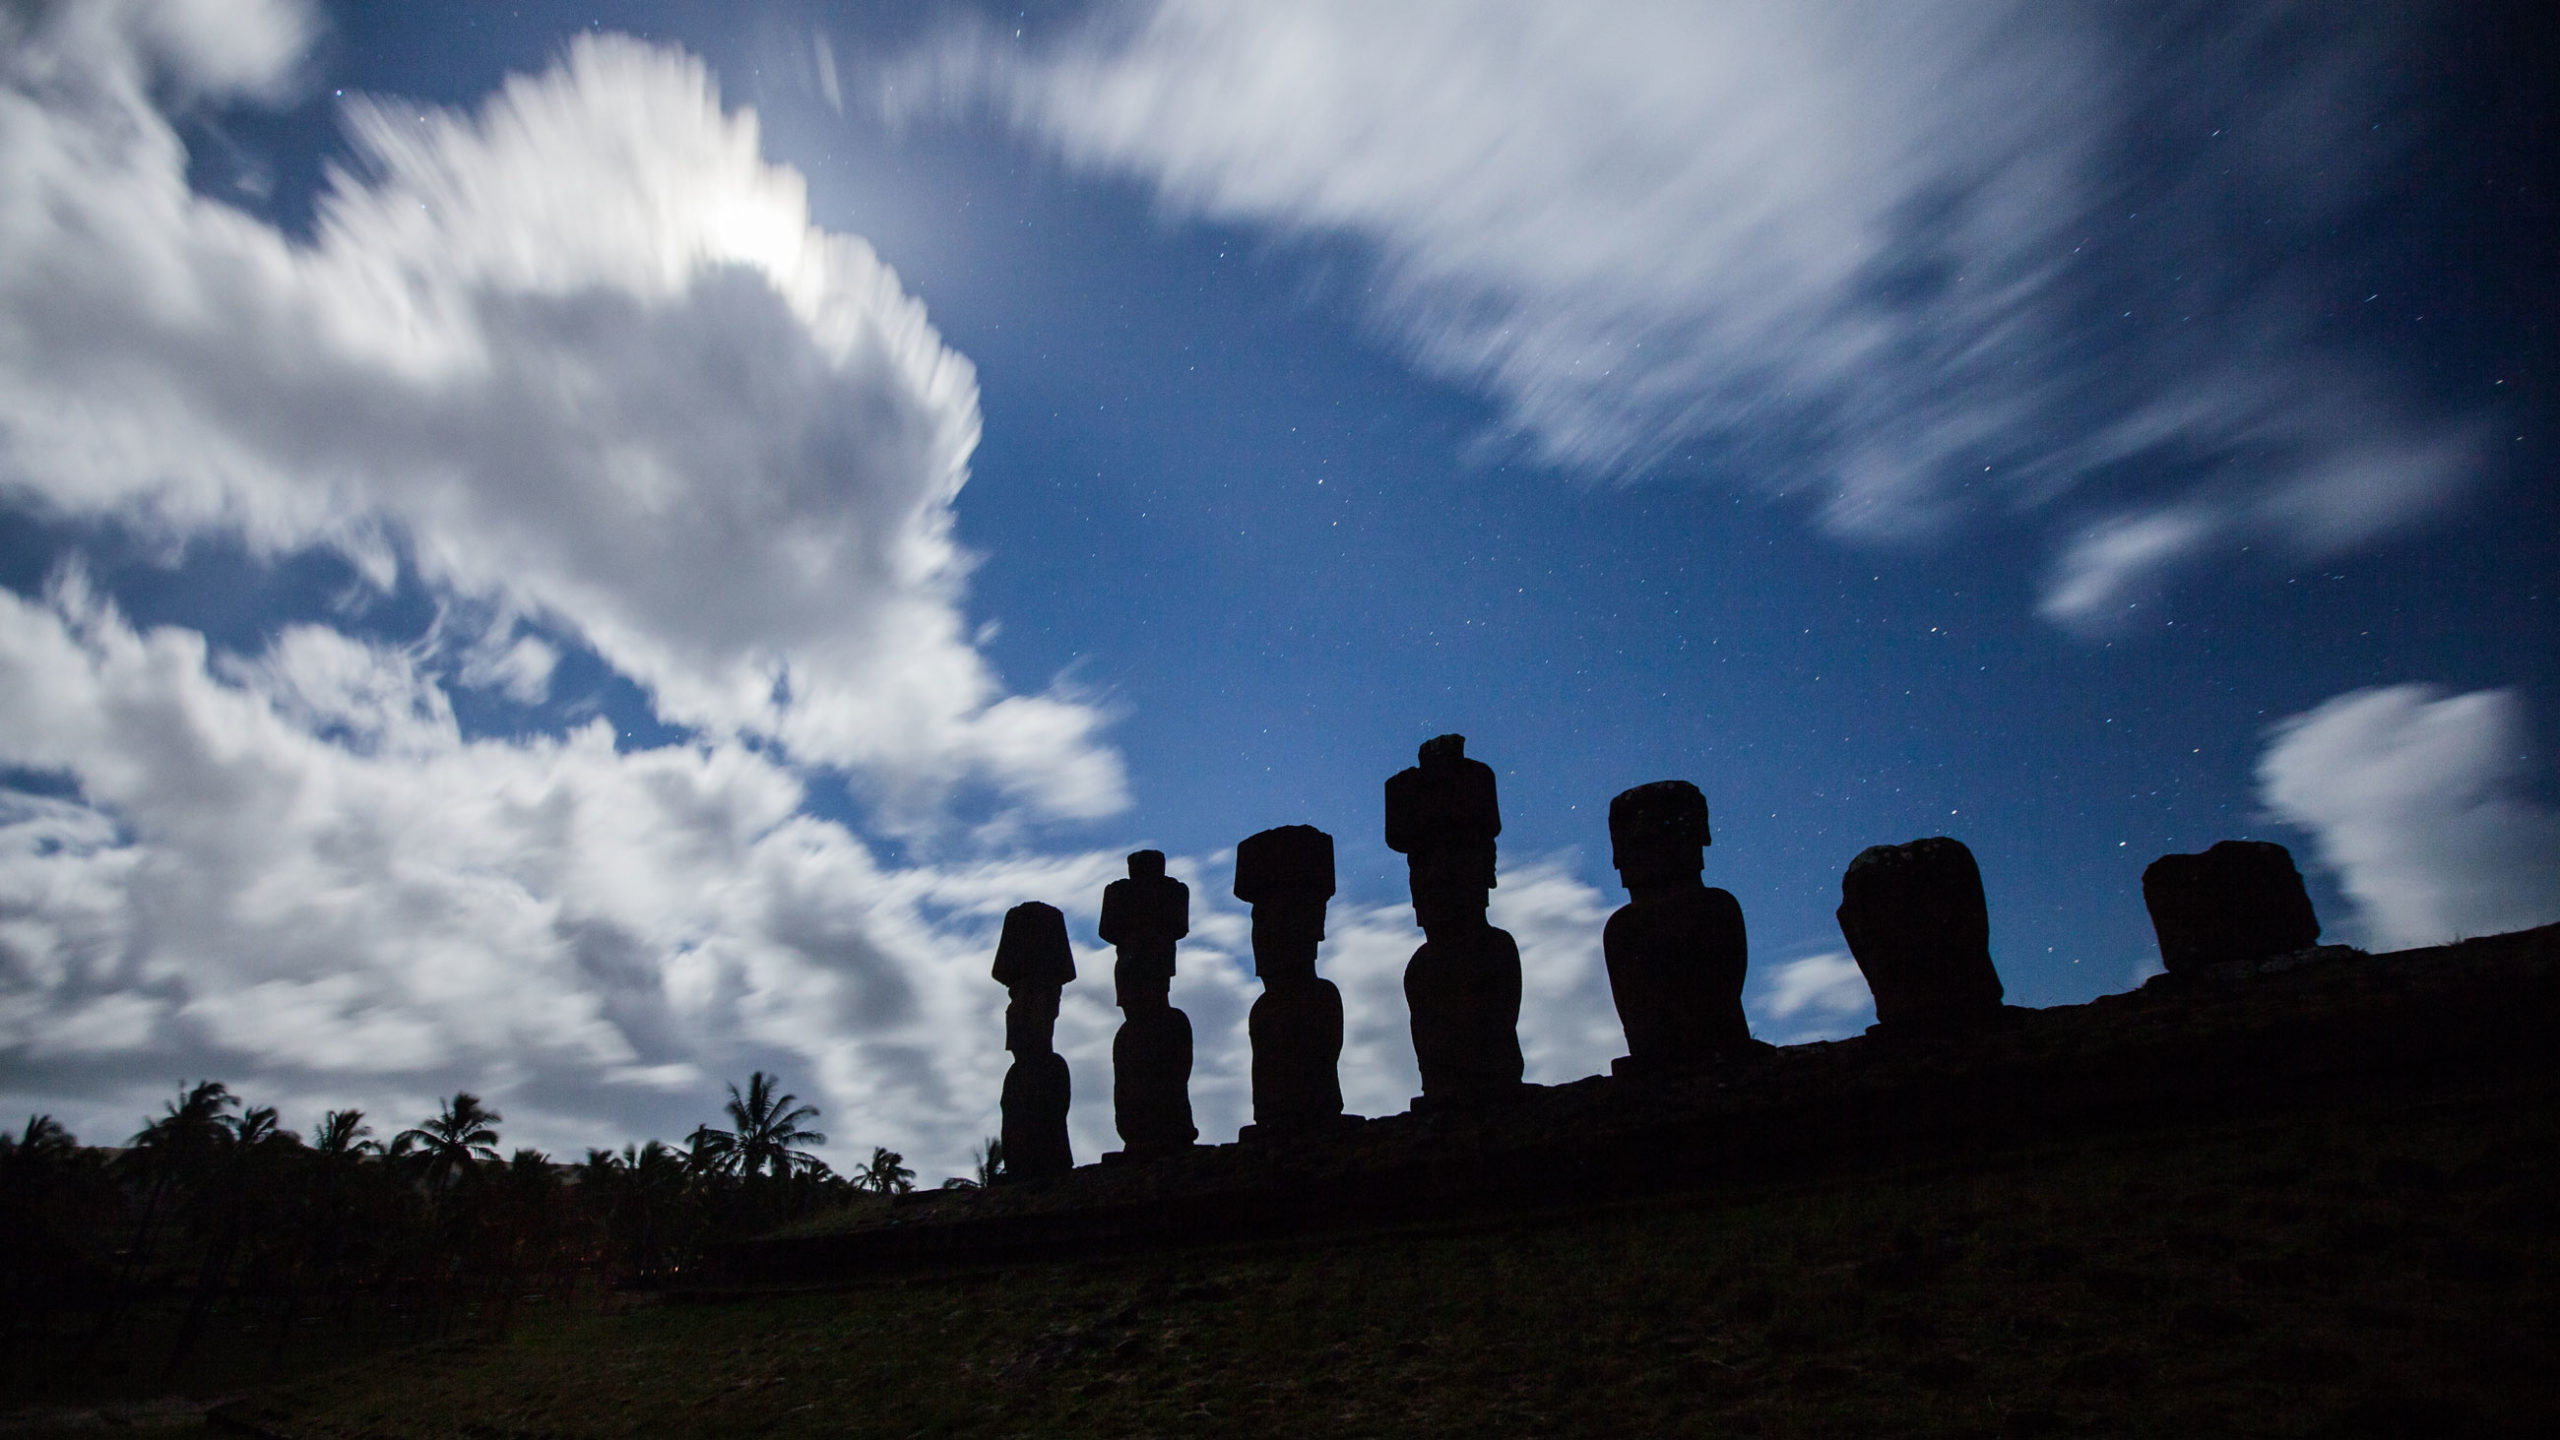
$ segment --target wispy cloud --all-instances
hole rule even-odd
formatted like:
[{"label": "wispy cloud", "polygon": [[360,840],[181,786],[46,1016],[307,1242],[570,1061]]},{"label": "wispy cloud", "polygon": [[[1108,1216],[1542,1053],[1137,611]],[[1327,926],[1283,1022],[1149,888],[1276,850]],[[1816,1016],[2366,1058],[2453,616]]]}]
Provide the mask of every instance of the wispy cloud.
[{"label": "wispy cloud", "polygon": [[2529,728],[2522,700],[2512,691],[2479,691],[2454,696],[2421,684],[2352,691],[2278,724],[2257,769],[2261,798],[2277,816],[2315,836],[2319,861],[2336,871],[2342,889],[2356,902],[2363,942],[2379,948],[2424,945],[2560,920],[2560,815],[2530,798]]},{"label": "wispy cloud", "polygon": [[2311,554],[2369,542],[2445,502],[2474,463],[2467,432],[2410,402],[2387,362],[2322,336],[2320,314],[2340,282],[2313,263],[2394,152],[2368,121],[2391,106],[2392,21],[2336,8],[2277,3],[2140,12],[1993,4],[1502,3],[1237,5],[1159,0],[1123,6],[1043,54],[964,36],[891,76],[886,103],[902,114],[941,98],[985,96],[1076,165],[1144,178],[1173,212],[1355,242],[1376,258],[1375,316],[1421,367],[1483,388],[1531,453],[1592,476],[1681,469],[1814,500],[1831,531],[1868,540],[1924,536],[1975,523],[2023,524],[2060,538],[2043,613],[2075,628],[2110,624],[2129,595],[2204,550],[2259,540]]},{"label": "wispy cloud", "polygon": [[1777,963],[1754,973],[1748,998],[1757,1036],[1781,1044],[1843,1037],[1857,1033],[1873,1020],[1873,999],[1856,961],[1845,952],[1823,951]]}]

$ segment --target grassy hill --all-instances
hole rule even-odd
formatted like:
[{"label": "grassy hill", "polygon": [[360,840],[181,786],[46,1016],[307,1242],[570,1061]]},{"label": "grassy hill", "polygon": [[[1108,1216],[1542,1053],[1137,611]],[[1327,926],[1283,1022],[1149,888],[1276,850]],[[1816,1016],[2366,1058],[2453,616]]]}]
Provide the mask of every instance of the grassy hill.
[{"label": "grassy hill", "polygon": [[230,1412],[272,1433],[301,1436],[1521,1434],[2415,1436],[2560,1433],[2560,1095],[2547,1074],[2198,1126],[2040,1146],[1937,1171],[1918,1168],[1491,1223],[1102,1262],[1061,1261],[745,1300],[605,1306],[528,1320],[507,1337],[416,1351],[258,1395]]}]

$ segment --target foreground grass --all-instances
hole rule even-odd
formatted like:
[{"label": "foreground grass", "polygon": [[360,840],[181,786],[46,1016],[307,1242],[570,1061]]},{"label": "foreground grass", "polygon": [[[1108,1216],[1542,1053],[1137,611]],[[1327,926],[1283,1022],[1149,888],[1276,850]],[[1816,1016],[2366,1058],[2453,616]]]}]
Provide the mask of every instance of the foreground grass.
[{"label": "foreground grass", "polygon": [[521,1324],[510,1338],[413,1350],[256,1397],[241,1416],[291,1436],[1246,1434],[2429,1435],[2559,1433],[2560,1112],[2539,1092],[2467,1095],[2053,1149],[1961,1175],[1871,1178],[1463,1234],[1381,1237],[1280,1250],[1022,1270],[775,1299],[556,1315]]}]

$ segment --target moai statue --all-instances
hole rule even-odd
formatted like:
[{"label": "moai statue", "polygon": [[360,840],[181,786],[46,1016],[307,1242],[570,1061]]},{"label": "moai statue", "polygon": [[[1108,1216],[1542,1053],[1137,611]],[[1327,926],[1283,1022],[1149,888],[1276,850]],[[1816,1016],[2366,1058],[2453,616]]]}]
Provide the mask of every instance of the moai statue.
[{"label": "moai statue", "polygon": [[2142,873],[2143,895],[2154,925],[2164,967],[2174,974],[2221,962],[2256,960],[2309,948],[2317,943],[2321,927],[2288,849],[2276,843],[2228,840],[2214,844],[2204,853],[2161,856]]},{"label": "moai statue", "polygon": [[1414,914],[1427,939],[1411,958],[1403,979],[1423,1091],[1416,1108],[1502,1101],[1518,1097],[1524,1065],[1516,1033],[1523,979],[1517,946],[1510,934],[1489,924],[1485,915],[1490,891],[1496,884],[1496,841],[1500,826],[1495,777],[1489,767],[1465,756],[1463,736],[1443,735],[1421,745],[1418,766],[1397,773],[1385,784],[1386,843],[1408,857]]},{"label": "moai statue", "polygon": [[1006,912],[992,976],[1007,987],[1006,1048],[1015,1056],[1004,1080],[1001,1102],[1004,1173],[1010,1179],[1028,1179],[1065,1173],[1074,1167],[1066,1126],[1071,1094],[1067,1062],[1054,1052],[1054,1030],[1063,986],[1075,979],[1075,967],[1062,913],[1055,907],[1033,900]]},{"label": "moai statue", "polygon": [[1911,1037],[1944,1036],[1984,1027],[2000,1018],[2003,989],[1989,954],[1987,909],[1978,867],[1968,847],[1953,839],[1935,836],[1896,846],[1874,846],[1858,854],[1844,875],[1838,923],[1875,1000],[1878,1033]]},{"label": "moai statue", "polygon": [[1614,798],[1609,809],[1612,861],[1631,899],[1611,916],[1604,931],[1604,958],[1630,1053],[1612,1067],[1621,1076],[1659,1076],[1691,1072],[1754,1049],[1741,1001],[1747,966],[1747,936],[1742,911],[1730,892],[1702,884],[1703,849],[1711,844],[1708,806],[1696,785],[1669,779],[1629,789]]},{"label": "moai statue", "polygon": [[1293,825],[1258,832],[1236,846],[1234,892],[1251,907],[1251,940],[1256,970],[1266,989],[1248,1012],[1254,1123],[1245,1133],[1252,1138],[1275,1138],[1323,1131],[1344,1124],[1338,1066],[1345,1028],[1338,988],[1316,974],[1317,948],[1324,935],[1325,906],[1336,888],[1332,836],[1311,826]]},{"label": "moai statue", "polygon": [[1187,1091],[1193,1059],[1193,1035],[1187,1016],[1168,1002],[1178,941],[1188,933],[1188,887],[1165,874],[1165,858],[1160,851],[1144,850],[1128,855],[1128,877],[1106,886],[1101,909],[1100,936],[1117,951],[1114,975],[1117,1001],[1126,1016],[1113,1045],[1115,1121],[1129,1160],[1145,1159],[1189,1149],[1197,1138]]}]

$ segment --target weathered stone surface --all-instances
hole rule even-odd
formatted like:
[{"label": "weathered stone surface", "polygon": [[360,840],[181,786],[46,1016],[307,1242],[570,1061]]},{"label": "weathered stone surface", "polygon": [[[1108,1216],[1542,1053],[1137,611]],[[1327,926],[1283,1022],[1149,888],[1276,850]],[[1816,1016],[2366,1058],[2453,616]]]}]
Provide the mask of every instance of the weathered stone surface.
[{"label": "weathered stone surface", "polygon": [[1100,914],[1099,937],[1118,952],[1119,970],[1125,972],[1133,966],[1172,977],[1176,944],[1188,934],[1188,886],[1166,875],[1161,851],[1145,850],[1128,855],[1128,878],[1106,885]]},{"label": "weathered stone surface", "polygon": [[1747,934],[1740,906],[1729,892],[1702,884],[1703,848],[1711,843],[1707,803],[1695,785],[1676,779],[1635,787],[1613,798],[1609,814],[1614,863],[1631,901],[1613,914],[1604,929],[1604,957],[1630,1054],[1613,1069],[1623,1075],[1683,1074],[1756,1050],[1740,1000],[1747,970]]},{"label": "weathered stone surface", "polygon": [[1632,875],[1648,878],[1665,870],[1701,870],[1704,848],[1712,845],[1708,805],[1699,787],[1685,780],[1664,780],[1630,788],[1613,797],[1608,817],[1612,846],[1612,863],[1625,882]]},{"label": "weathered stone surface", "polygon": [[1071,1097],[1069,1071],[1064,1058],[1051,1052],[1020,1054],[1006,1073],[1001,1098],[1001,1136],[1004,1152],[1004,1176],[1011,1180],[1027,1180],[1062,1174],[1075,1168],[1066,1127]]},{"label": "weathered stone surface", "polygon": [[1385,837],[1389,847],[1407,855],[1414,914],[1427,939],[1410,960],[1404,982],[1423,1093],[1419,1107],[1496,1102],[1515,1098],[1524,1068],[1516,1031],[1522,984],[1517,943],[1485,920],[1489,891],[1495,887],[1500,819],[1496,779],[1490,767],[1465,755],[1463,735],[1437,736],[1421,745],[1416,766],[1396,773],[1385,784]]},{"label": "weathered stone surface", "polygon": [[1837,921],[1875,1000],[1879,1030],[1885,1034],[1940,1035],[1975,1029],[2000,1018],[2003,988],[1988,951],[1988,916],[1978,866],[1966,845],[1948,837],[1932,837],[1904,844],[1870,847],[1855,858],[1844,875]]},{"label": "weathered stone surface", "polygon": [[[1496,779],[1489,766],[1464,754],[1464,736],[1452,734],[1435,737],[1420,746],[1417,765],[1393,775],[1385,785],[1386,841],[1390,848],[1407,856],[1454,846],[1482,850],[1488,857],[1501,828]],[[1487,889],[1493,886],[1489,868],[1484,876]]]},{"label": "weathered stone surface", "polygon": [[1237,900],[1256,906],[1272,900],[1329,900],[1335,889],[1334,847],[1331,835],[1310,825],[1288,825],[1261,831],[1240,842],[1236,848],[1234,890]]},{"label": "weathered stone surface", "polygon": [[1332,836],[1311,826],[1297,825],[1262,831],[1237,845],[1235,894],[1251,906],[1251,940],[1257,973],[1266,988],[1248,1014],[1255,1127],[1269,1138],[1320,1130],[1340,1123],[1344,1112],[1337,1071],[1343,1036],[1343,1011],[1338,988],[1316,974],[1317,948],[1324,937],[1325,907],[1335,888]]},{"label": "weathered stone surface", "polygon": [[1266,1138],[1323,1130],[1341,1121],[1345,1110],[1337,1072],[1344,1031],[1343,1006],[1337,986],[1310,971],[1276,982],[1266,979],[1266,989],[1249,1010],[1248,1028],[1252,1051],[1251,1075],[1254,1123]]},{"label": "weathered stone surface", "polygon": [[1130,1158],[1143,1159],[1176,1152],[1193,1145],[1198,1135],[1186,1089],[1193,1065],[1193,1033],[1187,1015],[1169,1005],[1160,987],[1152,991],[1124,984],[1119,998],[1127,1016],[1113,1044],[1115,1124]]},{"label": "weathered stone surface", "polygon": [[2154,925],[2164,967],[2174,974],[2217,963],[2255,960],[2306,949],[2317,943],[2321,928],[2297,868],[2285,846],[2269,842],[2225,840],[2200,853],[2162,856],[2143,871],[2143,895]]},{"label": "weathered stone surface", "polygon": [[1516,1032],[1522,992],[1521,961],[1512,935],[1483,922],[1480,908],[1473,926],[1445,922],[1426,927],[1428,939],[1412,956],[1403,978],[1411,1019],[1411,1033],[1427,1105],[1499,1102],[1517,1097],[1525,1067]]},{"label": "weathered stone surface", "polygon": [[1613,914],[1604,929],[1604,959],[1633,1064],[1625,1068],[1637,1073],[1680,1073],[1756,1051],[1742,1003],[1749,943],[1742,908],[1729,892],[1693,882],[1688,888],[1639,896]]},{"label": "weathered stone surface", "polygon": [[1018,905],[1006,912],[993,968],[993,979],[1010,989],[1020,985],[1063,986],[1077,978],[1062,911],[1048,904],[1032,900]]},{"label": "weathered stone surface", "polygon": [[1062,912],[1055,907],[1033,900],[1007,911],[993,970],[994,978],[1007,986],[1006,1047],[1015,1057],[1003,1085],[1001,1133],[1007,1178],[1028,1180],[1074,1168],[1066,1124],[1070,1098],[1069,1074],[1064,1060],[1054,1053],[1054,1031],[1063,985],[1076,977]]},{"label": "weathered stone surface", "polygon": [[1009,988],[1005,1020],[1005,1049],[1016,1056],[1050,1053],[1053,1049],[1054,1028],[1060,1005],[1062,986],[1021,985]]},{"label": "weathered stone surface", "polygon": [[1197,1138],[1187,1091],[1193,1060],[1192,1030],[1186,1014],[1170,1006],[1169,987],[1176,968],[1176,944],[1188,932],[1188,887],[1166,875],[1162,853],[1146,849],[1128,856],[1129,877],[1106,886],[1101,913],[1101,938],[1115,946],[1114,990],[1126,1018],[1114,1041],[1114,1116],[1127,1159],[1151,1159],[1188,1148]]}]

